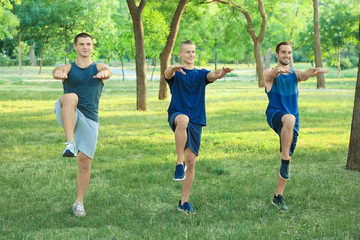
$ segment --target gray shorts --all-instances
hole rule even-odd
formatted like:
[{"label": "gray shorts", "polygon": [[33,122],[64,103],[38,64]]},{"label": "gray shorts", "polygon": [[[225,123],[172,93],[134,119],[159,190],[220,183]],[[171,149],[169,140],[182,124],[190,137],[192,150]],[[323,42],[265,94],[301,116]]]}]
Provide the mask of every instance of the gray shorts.
[{"label": "gray shorts", "polygon": [[[80,110],[76,109],[76,123],[74,132],[75,148],[76,152],[80,151],[88,157],[92,159],[95,153],[97,143],[98,133],[100,127],[99,123],[85,117],[83,113]],[[61,127],[63,127],[61,116],[61,112],[60,99],[55,103],[55,107],[54,111],[56,115],[57,120]]]}]

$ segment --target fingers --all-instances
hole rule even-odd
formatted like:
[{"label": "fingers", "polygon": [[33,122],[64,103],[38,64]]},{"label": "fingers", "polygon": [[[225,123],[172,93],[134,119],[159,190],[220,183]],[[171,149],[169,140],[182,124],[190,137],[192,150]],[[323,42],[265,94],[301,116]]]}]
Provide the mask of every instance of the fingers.
[{"label": "fingers", "polygon": [[61,73],[55,73],[53,74],[54,78],[66,80],[64,79],[67,79],[68,75],[67,77],[67,74]]},{"label": "fingers", "polygon": [[174,65],[173,68],[173,70],[181,73],[185,75],[187,74],[181,69],[185,67],[182,65]]},{"label": "fingers", "polygon": [[109,75],[106,71],[105,73],[100,72],[93,77],[94,78],[101,79],[109,77]]}]

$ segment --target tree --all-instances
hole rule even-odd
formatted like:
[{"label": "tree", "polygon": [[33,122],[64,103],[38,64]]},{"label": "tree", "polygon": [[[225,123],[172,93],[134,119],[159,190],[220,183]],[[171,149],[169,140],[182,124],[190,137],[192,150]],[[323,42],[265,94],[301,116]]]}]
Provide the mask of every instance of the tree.
[{"label": "tree", "polygon": [[258,10],[260,13],[262,21],[261,22],[260,33],[257,35],[254,28],[253,21],[250,15],[249,11],[245,10],[245,8],[232,0],[213,0],[204,3],[210,3],[215,2],[227,5],[241,12],[244,16],[247,22],[247,30],[251,37],[254,45],[254,55],[256,63],[256,70],[258,78],[258,87],[264,87],[264,82],[262,74],[263,72],[262,49],[262,42],[265,32],[267,16],[262,0],[257,0],[258,6]]},{"label": "tree", "polygon": [[[354,103],[353,114],[351,130],[350,140],[349,147],[348,155],[347,164],[346,166],[350,169],[355,170],[360,170],[360,150],[359,145],[360,147],[360,53],[359,55],[359,61],[358,68],[357,81],[356,85]],[[360,21],[359,23],[359,34],[360,32]],[[360,41],[360,36],[359,39]]]},{"label": "tree", "polygon": [[137,110],[145,111],[147,107],[146,104],[147,93],[146,64],[145,50],[144,41],[144,30],[142,20],[142,14],[146,1],[147,0],[141,0],[138,6],[136,6],[135,0],[127,0],[127,2],[131,17],[132,17],[134,34],[135,38],[136,60],[136,67],[137,89]]},{"label": "tree", "polygon": [[[319,13],[318,9],[319,5],[319,0],[313,0],[314,18],[314,37],[315,65],[317,67],[323,67],[322,58],[322,53],[320,40],[320,36],[319,17]],[[317,88],[326,88],[326,86],[324,74],[321,74],[317,75]]]},{"label": "tree", "polygon": [[159,100],[164,100],[168,98],[167,84],[163,73],[169,65],[170,58],[174,47],[179,28],[180,21],[186,4],[188,0],[180,0],[178,5],[175,11],[170,27],[170,32],[167,38],[167,40],[163,50],[162,51],[160,55],[160,79],[159,94],[158,96]]},{"label": "tree", "polygon": [[21,2],[21,0],[9,1],[11,0],[2,0],[0,6],[0,40],[2,40],[6,37],[8,38],[12,38],[16,33],[16,28],[19,24],[19,19],[10,11],[14,9],[12,3],[15,4],[19,5]]}]

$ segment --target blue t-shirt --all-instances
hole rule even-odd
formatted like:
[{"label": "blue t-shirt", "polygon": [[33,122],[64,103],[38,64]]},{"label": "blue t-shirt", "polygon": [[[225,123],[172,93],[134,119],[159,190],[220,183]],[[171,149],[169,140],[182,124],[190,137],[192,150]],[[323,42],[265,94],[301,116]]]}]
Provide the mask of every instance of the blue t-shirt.
[{"label": "blue t-shirt", "polygon": [[185,69],[181,69],[187,74],[185,75],[179,72],[175,72],[174,77],[170,79],[166,79],[169,85],[170,90],[172,95],[171,101],[168,110],[168,118],[175,112],[179,112],[188,116],[191,122],[206,126],[205,98],[205,89],[206,85],[210,83],[207,79],[207,75],[210,71],[203,69],[200,70],[195,68],[191,70]]},{"label": "blue t-shirt", "polygon": [[298,98],[299,93],[298,88],[298,82],[295,70],[290,68],[293,73],[283,74],[281,73],[278,78],[274,78],[273,84],[271,89],[268,93],[265,87],[265,90],[269,100],[268,108],[267,106],[266,112],[267,120],[269,125],[272,126],[272,119],[275,113],[280,111],[282,112],[291,114],[295,116],[296,120],[294,129],[299,133],[300,119],[299,121]]},{"label": "blue t-shirt", "polygon": [[85,117],[90,119],[98,123],[98,113],[99,101],[104,84],[101,79],[93,78],[98,72],[95,62],[86,68],[80,68],[75,62],[71,62],[71,69],[68,74],[68,78],[63,81],[64,94],[69,93],[73,93],[77,94],[78,98],[78,103],[77,108],[83,113]]}]

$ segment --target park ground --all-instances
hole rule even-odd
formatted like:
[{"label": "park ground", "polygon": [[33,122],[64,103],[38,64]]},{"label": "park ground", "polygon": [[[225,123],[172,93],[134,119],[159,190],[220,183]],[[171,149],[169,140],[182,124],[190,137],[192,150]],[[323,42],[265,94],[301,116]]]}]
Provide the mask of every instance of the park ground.
[{"label": "park ground", "polygon": [[[167,122],[167,108],[170,100],[161,101],[157,99],[159,83],[155,78],[148,81],[148,111],[136,111],[136,83],[129,78],[123,82],[120,72],[107,82],[102,93],[99,116],[101,126],[97,148],[92,167],[92,176],[84,204],[88,216],[80,219],[73,216],[71,208],[76,196],[75,182],[77,171],[76,159],[61,157],[65,140],[63,132],[53,113],[54,104],[62,93],[61,82],[52,80],[50,67],[45,67],[41,75],[37,75],[38,68],[25,67],[21,76],[17,75],[17,68],[0,68],[0,239],[360,239],[360,172],[346,169],[357,69],[343,71],[343,78],[336,80],[336,69],[327,75],[327,89],[316,90],[316,78],[311,79],[300,85],[299,103],[301,122],[300,134],[291,169],[291,177],[284,194],[289,211],[283,214],[270,203],[276,187],[276,177],[279,167],[279,139],[266,123],[265,113],[267,98],[263,88],[257,88],[257,82],[253,77],[243,78],[252,69],[236,69],[231,78],[208,85],[206,95],[208,125],[203,130],[202,143],[196,167],[196,176],[189,201],[199,214],[188,216],[177,211],[176,206],[180,198],[181,184],[172,180],[176,159],[174,138]],[[128,66],[128,72],[135,70]]]}]

